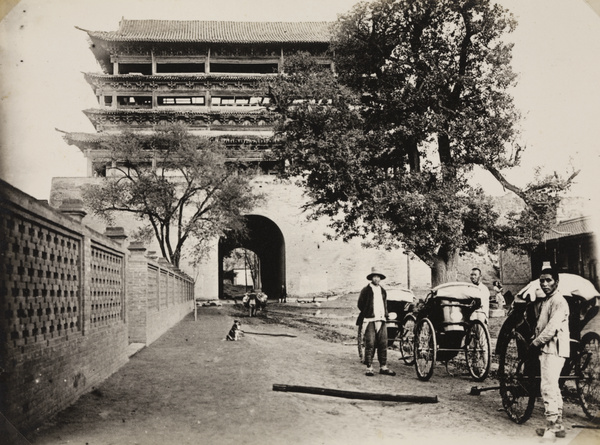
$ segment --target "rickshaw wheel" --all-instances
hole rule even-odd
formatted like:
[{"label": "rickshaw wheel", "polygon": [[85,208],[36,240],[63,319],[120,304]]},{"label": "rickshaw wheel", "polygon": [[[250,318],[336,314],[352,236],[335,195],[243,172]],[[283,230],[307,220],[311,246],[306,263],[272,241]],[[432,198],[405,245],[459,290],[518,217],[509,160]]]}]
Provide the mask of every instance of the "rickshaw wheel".
[{"label": "rickshaw wheel", "polygon": [[414,315],[410,314],[407,314],[402,321],[397,337],[402,358],[407,365],[412,365],[414,362],[414,332],[416,319]]},{"label": "rickshaw wheel", "polygon": [[360,362],[364,364],[365,360],[365,347],[363,333],[363,327],[361,323],[359,326],[358,324],[357,342],[359,358],[360,358]]},{"label": "rickshaw wheel", "polygon": [[465,351],[466,364],[470,373],[474,380],[480,382],[485,380],[489,373],[491,362],[491,342],[489,332],[485,325],[479,320],[473,320],[466,334]]},{"label": "rickshaw wheel", "polygon": [[535,403],[536,387],[534,372],[534,366],[528,362],[527,352],[528,346],[526,342],[518,333],[513,330],[498,347],[499,355],[499,360],[498,377],[500,385],[500,392],[503,406],[510,419],[519,424],[526,422],[530,417],[533,411]]},{"label": "rickshaw wheel", "polygon": [[431,321],[427,318],[423,318],[417,322],[415,329],[414,348],[414,352],[415,366],[417,375],[420,380],[429,380],[432,376],[436,359],[437,345],[434,327]]},{"label": "rickshaw wheel", "polygon": [[580,377],[576,382],[578,396],[584,412],[589,419],[599,418],[600,412],[600,336],[595,332],[588,332],[583,337],[580,344],[580,348],[579,359],[576,368]]}]

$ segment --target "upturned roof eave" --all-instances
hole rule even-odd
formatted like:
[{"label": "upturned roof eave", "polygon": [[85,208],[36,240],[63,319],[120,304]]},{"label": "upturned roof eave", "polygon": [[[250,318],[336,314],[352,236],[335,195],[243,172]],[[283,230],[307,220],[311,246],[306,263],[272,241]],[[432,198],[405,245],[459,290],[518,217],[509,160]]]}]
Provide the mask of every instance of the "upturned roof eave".
[{"label": "upturned roof eave", "polygon": [[[67,132],[56,129],[63,134],[63,138],[68,145],[75,145],[82,151],[93,148],[99,144],[118,135],[115,134],[99,133],[71,132]],[[253,135],[246,134],[242,135],[228,134],[223,135],[206,135],[202,137],[223,141],[225,143],[264,144],[276,142],[277,138],[273,136]]]}]

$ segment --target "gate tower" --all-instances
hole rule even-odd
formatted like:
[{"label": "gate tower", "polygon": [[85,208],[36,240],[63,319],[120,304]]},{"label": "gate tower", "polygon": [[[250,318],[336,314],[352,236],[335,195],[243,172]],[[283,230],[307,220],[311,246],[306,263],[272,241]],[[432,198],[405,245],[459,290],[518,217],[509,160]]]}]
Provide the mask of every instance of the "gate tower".
[{"label": "gate tower", "polygon": [[[283,291],[298,295],[356,288],[364,283],[364,277],[373,264],[385,268],[396,282],[406,284],[408,268],[414,276],[412,282],[426,286],[429,280],[429,269],[417,259],[412,267],[402,252],[387,253],[361,248],[359,244],[327,241],[323,235],[327,223],[305,221],[300,210],[305,200],[297,186],[275,179],[278,163],[266,159],[273,141],[273,126],[277,116],[268,110],[269,99],[260,93],[261,81],[282,72],[286,57],[299,51],[308,52],[317,62],[332,70],[335,66],[329,54],[330,22],[265,22],[134,20],[122,19],[117,31],[85,31],[91,42],[90,48],[102,69],[101,73],[83,73],[98,99],[98,108],[83,110],[96,129],[95,133],[65,133],[66,143],[78,146],[87,159],[88,183],[95,177],[110,176],[116,165],[106,163],[107,155],[99,146],[103,138],[126,130],[151,132],[157,124],[182,122],[194,134],[221,140],[227,146],[230,159],[242,160],[257,172],[254,183],[267,197],[267,202],[246,218],[252,235],[248,248],[262,257],[265,290],[269,297],[278,298]],[[221,261],[225,250],[241,246],[216,246],[214,256],[203,267],[196,290],[198,294],[213,299],[221,293]],[[61,200],[78,194],[74,178],[54,178],[50,203],[59,206]]]}]

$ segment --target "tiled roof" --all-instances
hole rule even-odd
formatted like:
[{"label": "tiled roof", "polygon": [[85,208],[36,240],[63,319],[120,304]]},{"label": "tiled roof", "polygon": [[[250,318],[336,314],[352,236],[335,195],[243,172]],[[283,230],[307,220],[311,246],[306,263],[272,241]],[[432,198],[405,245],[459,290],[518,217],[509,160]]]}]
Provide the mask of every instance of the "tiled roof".
[{"label": "tiled roof", "polygon": [[63,137],[69,145],[76,144],[79,142],[90,143],[95,143],[102,142],[105,138],[102,134],[94,133],[72,132],[68,132],[70,133],[65,133]]},{"label": "tiled roof", "polygon": [[544,235],[544,241],[589,233],[593,232],[589,226],[589,217],[579,217],[560,222]]},{"label": "tiled roof", "polygon": [[124,20],[120,22],[119,31],[87,31],[90,37],[113,42],[178,42],[201,43],[328,43],[330,38],[330,26],[333,22],[246,22],[224,21],[187,21],[165,20]]}]

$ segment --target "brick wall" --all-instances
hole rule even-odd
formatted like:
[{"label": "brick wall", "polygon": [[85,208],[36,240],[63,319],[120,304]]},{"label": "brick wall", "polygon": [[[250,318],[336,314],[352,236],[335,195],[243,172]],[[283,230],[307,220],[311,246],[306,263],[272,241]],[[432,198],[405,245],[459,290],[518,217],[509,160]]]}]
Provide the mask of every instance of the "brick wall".
[{"label": "brick wall", "polygon": [[[117,239],[124,240],[125,236],[106,236],[80,223],[85,213],[63,200],[62,213],[0,180],[0,411],[14,427],[24,432],[34,428],[50,416],[70,405],[79,397],[103,381],[127,362],[128,344],[134,341],[149,344],[192,311],[194,302],[193,281],[173,266],[133,254],[130,262],[128,252]],[[158,282],[157,275],[164,276],[164,289]],[[157,301],[159,292],[162,299],[160,306]]]},{"label": "brick wall", "polygon": [[500,260],[501,280],[505,292],[509,291],[514,295],[533,279],[530,260],[529,256],[525,254],[514,253],[510,251],[504,251],[500,253]]},{"label": "brick wall", "polygon": [[159,338],[163,333],[191,312],[194,306],[194,284],[192,279],[184,273],[171,265],[165,260],[147,256],[145,247],[140,243],[130,243],[129,248],[131,255],[127,270],[128,307],[129,329],[129,342],[149,344]]},{"label": "brick wall", "polygon": [[127,361],[127,331],[125,307],[125,276],[126,254],[118,243],[86,227],[5,183],[0,181],[0,321],[1,411],[13,425],[25,430],[35,426],[48,416],[67,406],[95,385],[107,378]]}]

